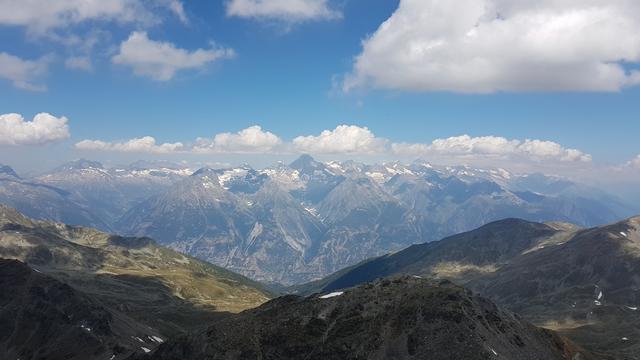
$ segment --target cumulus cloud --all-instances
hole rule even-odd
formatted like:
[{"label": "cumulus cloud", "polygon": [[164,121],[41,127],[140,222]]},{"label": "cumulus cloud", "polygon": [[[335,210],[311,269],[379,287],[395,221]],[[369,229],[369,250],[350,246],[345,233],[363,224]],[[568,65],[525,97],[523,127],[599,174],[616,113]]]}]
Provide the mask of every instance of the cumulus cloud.
[{"label": "cumulus cloud", "polygon": [[496,0],[401,0],[398,9],[370,37],[363,41],[363,50],[355,59],[352,72],[346,76],[342,86],[345,91],[360,87],[372,87],[413,91],[444,91],[474,93],[487,93],[499,91],[614,91],[640,84],[640,71],[627,69],[625,64],[640,64],[640,2],[627,0],[552,0],[530,1]]},{"label": "cumulus cloud", "polygon": [[226,4],[227,15],[237,17],[271,19],[289,22],[295,22],[336,18],[341,16],[339,12],[330,8],[327,0],[229,0]]},{"label": "cumulus cloud", "polygon": [[41,145],[49,143],[58,142],[66,139],[70,137],[67,117],[56,117],[47,113],[41,113],[36,115],[32,121],[27,121],[19,114],[12,113],[0,115],[0,145]]},{"label": "cumulus cloud", "polygon": [[[43,33],[52,28],[62,28],[92,20],[144,23],[151,23],[158,22],[157,17],[152,14],[142,0],[57,0],[53,1],[45,0],[0,0],[0,25],[21,26],[28,28],[32,33]],[[157,1],[157,5],[164,6],[171,10],[181,21],[187,21],[181,1],[175,0]]]},{"label": "cumulus cloud", "polygon": [[116,152],[146,153],[157,154],[166,154],[180,151],[185,147],[181,142],[173,143],[167,143],[157,144],[156,139],[150,136],[146,136],[144,137],[136,138],[122,142],[108,142],[97,140],[84,140],[75,144],[75,148],[82,150],[107,151]]},{"label": "cumulus cloud", "polygon": [[42,91],[46,90],[46,86],[38,83],[39,79],[46,74],[48,67],[48,61],[46,57],[36,60],[26,60],[4,52],[0,52],[0,78],[11,81],[13,85],[24,90],[37,91]]},{"label": "cumulus cloud", "polygon": [[580,162],[587,163],[592,161],[592,156],[576,149],[566,148],[559,144],[551,141],[535,140],[528,139],[524,140],[512,140],[495,136],[473,137],[465,135],[441,139],[437,139],[428,144],[395,143],[391,145],[392,152],[397,155],[408,156],[427,156],[469,158],[493,158],[508,159],[513,158],[540,161]]},{"label": "cumulus cloud", "polygon": [[265,153],[275,151],[284,143],[279,137],[269,131],[265,131],[258,125],[246,128],[236,133],[221,133],[216,135],[211,139],[200,138],[196,140],[194,151],[200,153]]},{"label": "cumulus cloud", "polygon": [[204,67],[208,64],[215,61],[234,57],[235,53],[233,49],[223,48],[218,47],[207,49],[198,49],[193,51],[177,48],[174,44],[167,42],[156,41],[149,39],[146,32],[136,32],[131,33],[128,39],[120,45],[119,53],[112,58],[113,63],[121,65],[130,66],[136,75],[147,77],[157,81],[166,81],[171,80],[178,71],[188,69],[199,69]]},{"label": "cumulus cloud", "polygon": [[333,130],[327,130],[323,131],[317,136],[300,136],[293,139],[293,148],[299,152],[319,154],[346,153],[369,154],[384,152],[387,141],[384,139],[378,138],[366,127],[361,127],[353,125],[339,125]]}]

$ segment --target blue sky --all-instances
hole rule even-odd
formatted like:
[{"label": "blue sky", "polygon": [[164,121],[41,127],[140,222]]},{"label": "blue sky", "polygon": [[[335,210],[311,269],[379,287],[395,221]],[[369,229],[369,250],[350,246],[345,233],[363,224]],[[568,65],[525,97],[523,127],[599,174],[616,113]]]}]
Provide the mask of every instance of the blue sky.
[{"label": "blue sky", "polygon": [[[44,11],[37,18],[51,17],[44,25],[0,15],[0,53],[42,63],[41,75],[27,78],[30,90],[16,84],[16,75],[0,75],[0,114],[18,113],[26,123],[40,112],[67,118],[68,136],[38,141],[3,141],[1,161],[26,170],[44,161],[49,164],[75,158],[191,158],[195,138],[211,138],[220,133],[234,134],[255,124],[280,139],[268,146],[261,143],[254,151],[226,149],[219,144],[206,144],[211,151],[198,153],[198,160],[254,159],[267,152],[275,157],[289,158],[300,152],[316,152],[319,156],[387,158],[441,157],[465,163],[488,154],[505,162],[517,162],[523,157],[535,164],[552,160],[572,169],[574,159],[599,166],[623,166],[640,154],[640,92],[636,70],[640,60],[640,49],[611,48],[607,45],[620,39],[558,38],[556,42],[571,41],[574,52],[562,58],[545,59],[546,47],[514,48],[512,60],[496,55],[492,44],[481,37],[497,26],[489,22],[480,29],[479,41],[462,46],[453,36],[454,30],[428,25],[407,29],[403,23],[437,23],[433,1],[304,0],[263,0],[280,4],[261,15],[232,15],[229,9],[231,1],[164,1],[165,7],[142,0],[133,20],[115,21],[107,15],[83,15],[73,22],[74,0],[63,0],[68,9]],[[115,60],[133,32],[145,33],[150,43],[163,42],[188,53],[199,50],[230,50],[234,53],[185,70],[177,69],[168,80],[137,74],[130,56],[121,62]],[[332,131],[342,124],[365,128],[376,138],[350,146],[330,148],[331,141],[348,142],[366,133],[353,132],[353,137],[334,137],[317,146],[321,131]],[[150,135],[158,143],[182,143],[176,152],[132,150],[111,145]],[[506,15],[503,25],[524,33],[536,28],[528,22],[507,20],[525,18],[534,10],[503,5],[495,11]],[[529,139],[552,142],[562,148],[546,156],[545,149],[510,144],[508,155],[487,146],[503,147],[501,140],[474,138],[489,136],[524,143]],[[638,39],[639,18],[629,15],[628,28],[611,23],[611,34]],[[377,154],[373,147],[391,148],[395,144],[425,144],[419,151]],[[296,15],[290,8],[312,4],[329,10],[331,14]],[[478,80],[461,82],[449,67],[471,71],[469,78],[484,70],[491,74]],[[602,14],[631,12],[622,1],[602,2]],[[452,56],[475,56],[485,61],[477,70],[451,60]],[[71,57],[80,57],[92,64],[90,70],[71,69],[64,65]],[[448,142],[446,150],[437,150],[432,141],[468,134],[472,139]],[[450,21],[475,15],[450,8],[438,15]],[[449,38],[442,53],[429,53],[433,38]],[[495,68],[534,74],[511,81],[513,74],[495,74]],[[614,81],[615,72],[601,67],[614,61],[626,74]],[[569,9],[548,4],[547,13],[561,15]],[[74,145],[84,140],[103,142],[86,149]],[[422,48],[417,56],[403,45],[416,43]],[[573,156],[565,163],[568,148],[590,157]],[[584,53],[592,62],[576,61],[572,55]],[[521,43],[522,39],[505,39],[503,51],[509,56],[509,40]],[[537,68],[548,69],[549,78],[534,75]],[[178,2],[184,11],[184,19],[170,6]],[[246,0],[244,11],[259,6],[254,0]],[[383,31],[378,28],[389,18],[396,21]],[[81,44],[92,38],[97,40],[87,51]],[[304,142],[292,143],[298,136],[315,136]],[[352,76],[355,87],[346,89],[345,80]],[[65,45],[73,36],[80,40],[79,44]],[[473,6],[487,0],[464,0]],[[435,74],[421,71],[431,67],[439,69]],[[599,15],[585,12],[585,21]],[[595,78],[599,81],[585,84],[584,79]],[[0,10],[10,5],[0,0]],[[153,17],[148,21],[135,20],[145,16]]]}]

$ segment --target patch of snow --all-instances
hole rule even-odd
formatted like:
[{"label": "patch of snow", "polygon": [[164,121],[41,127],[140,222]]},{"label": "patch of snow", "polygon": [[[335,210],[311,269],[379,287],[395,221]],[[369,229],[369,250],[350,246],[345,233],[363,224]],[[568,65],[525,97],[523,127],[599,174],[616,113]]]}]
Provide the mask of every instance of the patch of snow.
[{"label": "patch of snow", "polygon": [[144,342],[141,338],[132,336],[132,338],[142,343],[144,343]]},{"label": "patch of snow", "polygon": [[620,236],[621,235],[625,237],[628,237],[628,235],[624,232],[620,232]]},{"label": "patch of snow", "polygon": [[601,291],[600,291],[597,297],[597,300],[601,300],[603,296],[603,292]]},{"label": "patch of snow", "polygon": [[149,339],[157,343],[161,343],[160,344],[164,342],[165,341],[161,338],[157,336],[148,336]]},{"label": "patch of snow", "polygon": [[494,349],[490,348],[488,349],[495,355],[493,356],[498,356],[498,354]]},{"label": "patch of snow", "polygon": [[117,355],[113,354],[112,355],[109,360],[114,360],[116,356]]},{"label": "patch of snow", "polygon": [[601,306],[602,304],[600,301],[596,300],[594,300],[594,304],[597,306]]},{"label": "patch of snow", "polygon": [[422,277],[417,275],[412,276],[417,279],[422,279]]},{"label": "patch of snow", "polygon": [[219,184],[226,189],[228,189],[229,188],[225,187],[226,183],[234,178],[242,177],[247,175],[248,174],[248,170],[243,168],[235,168],[226,171],[221,175],[218,176]]},{"label": "patch of snow", "polygon": [[630,340],[626,337],[622,337],[621,340],[623,341],[627,341]]},{"label": "patch of snow", "polygon": [[633,311],[637,311],[638,309],[638,307],[634,307],[626,306],[626,308]]},{"label": "patch of snow", "polygon": [[386,178],[384,174],[379,172],[366,172],[365,174],[371,178],[375,181],[379,183],[386,181]]},{"label": "patch of snow", "polygon": [[305,210],[315,216],[319,215],[318,214],[317,210],[315,208],[311,207],[304,207]]},{"label": "patch of snow", "polygon": [[81,325],[80,326],[80,327],[88,332],[91,332],[92,330],[91,328],[83,324]]},{"label": "patch of snow", "polygon": [[326,299],[335,297],[343,295],[343,292],[333,292],[319,297],[322,299]]},{"label": "patch of snow", "polygon": [[151,350],[145,347],[141,347],[141,348],[145,353],[149,353]]}]

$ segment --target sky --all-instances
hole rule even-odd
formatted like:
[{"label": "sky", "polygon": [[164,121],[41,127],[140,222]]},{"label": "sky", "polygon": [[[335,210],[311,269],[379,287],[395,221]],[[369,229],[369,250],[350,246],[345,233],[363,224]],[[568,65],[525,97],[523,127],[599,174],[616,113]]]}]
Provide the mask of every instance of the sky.
[{"label": "sky", "polygon": [[280,159],[289,160],[303,152],[325,159],[360,159],[371,161],[426,159],[438,163],[503,167],[521,171],[542,171],[587,178],[594,182],[623,182],[631,189],[640,177],[640,3],[632,0],[542,0],[535,2],[504,0],[230,0],[218,1],[198,0],[0,0],[0,161],[24,172],[40,171],[72,159],[87,158],[116,163],[144,159],[164,159],[203,162],[264,164]]}]

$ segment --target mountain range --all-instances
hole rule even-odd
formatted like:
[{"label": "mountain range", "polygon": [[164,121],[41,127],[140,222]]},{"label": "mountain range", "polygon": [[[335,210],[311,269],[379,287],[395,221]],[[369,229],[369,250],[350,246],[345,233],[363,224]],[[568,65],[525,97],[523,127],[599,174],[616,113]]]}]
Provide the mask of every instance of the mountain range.
[{"label": "mountain range", "polygon": [[368,165],[352,161],[320,163],[306,154],[288,165],[280,163],[272,167],[254,169],[248,166],[222,169],[203,168],[195,171],[176,164],[162,163],[142,163],[106,169],[98,162],[81,160],[64,165],[52,171],[30,179],[21,179],[7,166],[0,177],[0,202],[14,207],[32,217],[94,227],[127,236],[150,236],[164,245],[264,282],[291,285],[318,279],[368,258],[400,250],[410,245],[432,241],[507,217],[517,217],[533,221],[566,221],[582,226],[594,226],[614,221],[632,214],[634,209],[619,200],[600,191],[557,177],[538,174],[514,174],[502,169],[475,169],[467,167],[438,167],[423,162]]}]

